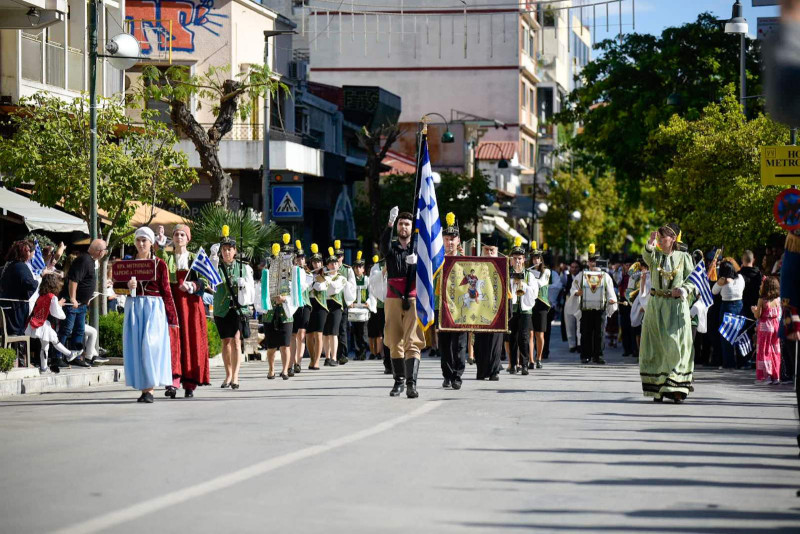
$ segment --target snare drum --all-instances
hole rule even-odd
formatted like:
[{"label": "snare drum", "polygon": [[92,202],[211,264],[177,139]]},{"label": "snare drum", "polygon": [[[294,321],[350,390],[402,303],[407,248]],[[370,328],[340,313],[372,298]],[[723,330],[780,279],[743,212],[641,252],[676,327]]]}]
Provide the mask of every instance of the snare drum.
[{"label": "snare drum", "polygon": [[352,307],[348,309],[348,320],[351,322],[366,322],[369,317],[369,310],[366,308],[354,308]]}]

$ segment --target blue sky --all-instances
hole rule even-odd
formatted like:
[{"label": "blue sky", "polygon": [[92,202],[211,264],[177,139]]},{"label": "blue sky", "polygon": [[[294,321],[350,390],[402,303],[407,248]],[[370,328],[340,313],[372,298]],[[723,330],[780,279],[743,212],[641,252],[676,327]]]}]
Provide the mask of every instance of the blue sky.
[{"label": "blue sky", "polygon": [[[676,26],[695,20],[699,13],[708,11],[720,18],[730,18],[731,10],[734,0],[635,0],[635,31],[639,33],[648,33],[659,35],[665,27]],[[600,6],[596,8],[597,40],[617,36],[619,29],[619,7],[613,4],[609,6],[610,12],[610,32],[606,33],[605,16],[605,6]],[[757,17],[774,17],[779,15],[779,7],[752,7],[752,0],[743,0],[744,14],[750,26],[749,32],[751,37],[755,36]],[[632,25],[631,0],[623,0],[622,15],[624,33],[633,31]],[[584,10],[584,20],[587,24],[592,25],[592,8],[587,6]],[[586,5],[594,0],[585,0]],[[580,4],[577,0],[574,4]]]}]

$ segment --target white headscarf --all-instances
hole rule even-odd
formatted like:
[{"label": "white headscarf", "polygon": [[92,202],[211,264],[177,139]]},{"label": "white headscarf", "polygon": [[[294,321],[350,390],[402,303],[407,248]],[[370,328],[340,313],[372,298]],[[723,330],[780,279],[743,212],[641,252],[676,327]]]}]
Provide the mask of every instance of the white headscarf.
[{"label": "white headscarf", "polygon": [[148,227],[144,226],[137,229],[134,235],[135,238],[144,237],[150,240],[151,244],[155,242],[155,235],[153,231]]}]

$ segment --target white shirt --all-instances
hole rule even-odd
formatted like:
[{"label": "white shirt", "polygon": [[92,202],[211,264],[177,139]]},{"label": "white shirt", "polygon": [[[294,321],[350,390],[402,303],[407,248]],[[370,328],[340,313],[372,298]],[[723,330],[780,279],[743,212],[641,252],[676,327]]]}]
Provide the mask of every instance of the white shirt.
[{"label": "white shirt", "polygon": [[717,281],[711,290],[714,295],[721,294],[722,300],[725,301],[736,301],[742,299],[745,283],[744,279],[741,275],[737,274],[735,279],[728,279],[728,283],[724,286],[719,284]]}]

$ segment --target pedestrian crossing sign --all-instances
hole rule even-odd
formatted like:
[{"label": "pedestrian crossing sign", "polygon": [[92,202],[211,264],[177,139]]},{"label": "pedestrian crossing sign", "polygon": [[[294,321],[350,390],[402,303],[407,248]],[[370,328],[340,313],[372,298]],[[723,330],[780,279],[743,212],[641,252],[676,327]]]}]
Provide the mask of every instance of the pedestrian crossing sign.
[{"label": "pedestrian crossing sign", "polygon": [[303,218],[303,185],[272,185],[272,219],[296,219]]}]

